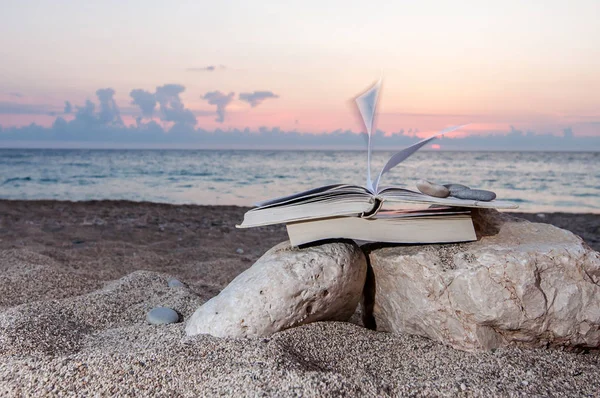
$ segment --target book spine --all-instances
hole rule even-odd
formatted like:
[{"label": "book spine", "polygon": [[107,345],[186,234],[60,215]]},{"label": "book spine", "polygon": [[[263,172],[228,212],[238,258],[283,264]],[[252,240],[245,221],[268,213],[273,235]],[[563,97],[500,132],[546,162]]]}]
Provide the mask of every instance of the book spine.
[{"label": "book spine", "polygon": [[383,200],[377,197],[374,197],[374,199],[373,208],[369,211],[368,212],[364,212],[359,216],[362,218],[371,218],[375,216],[382,207],[383,205]]}]

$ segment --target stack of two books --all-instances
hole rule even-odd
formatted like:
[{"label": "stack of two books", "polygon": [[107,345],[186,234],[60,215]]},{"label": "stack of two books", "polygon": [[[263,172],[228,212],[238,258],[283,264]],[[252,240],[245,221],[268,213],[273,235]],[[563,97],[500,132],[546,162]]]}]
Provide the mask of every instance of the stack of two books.
[{"label": "stack of two books", "polygon": [[448,128],[393,155],[384,166],[375,181],[371,180],[370,166],[371,150],[371,132],[378,94],[381,82],[380,82],[355,99],[366,127],[368,136],[367,161],[367,176],[365,186],[338,184],[325,186],[283,197],[261,202],[245,214],[243,223],[237,227],[244,228],[285,223],[292,246],[296,246],[325,239],[344,238],[362,241],[398,243],[439,243],[460,242],[477,240],[469,208],[513,209],[519,207],[512,203],[498,200],[488,201],[467,200],[451,197],[441,198],[394,186],[379,186],[383,175],[436,137],[458,129],[462,126]]},{"label": "stack of two books", "polygon": [[[345,238],[370,242],[409,243],[443,243],[473,241],[476,237],[469,208],[516,208],[512,203],[497,200],[486,202],[453,198],[438,198],[397,187],[387,187],[374,193],[363,187],[339,184],[322,187],[301,193],[260,203],[245,214],[243,223],[239,227],[243,228],[285,223],[291,244],[296,246],[316,241],[335,238]],[[383,209],[383,203],[400,206],[394,209]]]}]

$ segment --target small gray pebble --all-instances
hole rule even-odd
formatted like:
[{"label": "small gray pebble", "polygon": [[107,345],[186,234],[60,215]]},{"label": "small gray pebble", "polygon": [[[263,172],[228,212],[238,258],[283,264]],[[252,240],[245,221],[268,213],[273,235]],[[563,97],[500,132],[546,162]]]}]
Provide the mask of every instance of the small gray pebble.
[{"label": "small gray pebble", "polygon": [[465,189],[455,193],[453,196],[457,198],[464,199],[483,201],[490,201],[496,199],[496,194],[493,192],[484,190],[472,189]]},{"label": "small gray pebble", "polygon": [[156,307],[149,311],[146,318],[149,323],[157,325],[160,324],[166,324],[175,323],[179,321],[179,314],[172,309],[165,307]]},{"label": "small gray pebble", "polygon": [[237,248],[236,251],[237,254],[243,254],[244,252],[245,251],[241,248]]},{"label": "small gray pebble", "polygon": [[457,184],[452,183],[443,185],[450,191],[450,195],[452,196],[457,192],[466,189],[470,189],[469,187],[461,184]]},{"label": "small gray pebble", "polygon": [[186,287],[186,285],[177,279],[173,278],[168,281],[168,286],[171,287]]},{"label": "small gray pebble", "polygon": [[424,180],[419,180],[416,184],[419,191],[427,195],[435,197],[444,198],[448,196],[451,192],[447,188],[442,185],[437,184]]}]

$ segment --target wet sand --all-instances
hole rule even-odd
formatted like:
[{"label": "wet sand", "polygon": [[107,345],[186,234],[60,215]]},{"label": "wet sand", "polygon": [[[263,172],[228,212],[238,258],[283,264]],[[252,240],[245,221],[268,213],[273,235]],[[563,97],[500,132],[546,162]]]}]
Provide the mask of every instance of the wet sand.
[{"label": "wet sand", "polygon": [[[287,238],[283,225],[238,231],[234,226],[241,221],[245,208],[224,206],[185,206],[117,201],[79,202],[33,201],[0,201],[0,396],[89,395],[184,396],[228,395],[243,396],[313,396],[480,395],[597,395],[600,382],[600,354],[596,351],[569,352],[557,350],[502,349],[486,353],[464,353],[417,336],[387,334],[364,329],[357,319],[354,323],[322,322],[287,330],[266,338],[234,340],[207,336],[185,337],[184,323],[156,326],[146,323],[146,312],[157,305],[176,309],[184,320],[271,247]],[[594,250],[600,250],[600,215],[586,214],[549,213],[543,214],[517,214],[533,221],[551,223],[579,234]],[[167,279],[176,277],[189,287],[168,288]]]}]

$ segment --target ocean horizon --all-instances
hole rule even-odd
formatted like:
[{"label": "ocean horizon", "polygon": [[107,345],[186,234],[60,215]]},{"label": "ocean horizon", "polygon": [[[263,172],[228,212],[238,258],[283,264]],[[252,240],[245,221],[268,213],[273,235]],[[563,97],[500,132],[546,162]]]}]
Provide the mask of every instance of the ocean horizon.
[{"label": "ocean horizon", "polygon": [[[333,183],[364,184],[366,175],[366,154],[364,150],[346,149],[295,150],[291,149],[137,149],[1,148],[0,153],[0,199],[25,200],[124,200],[179,204],[250,206],[258,201]],[[600,152],[514,151],[467,151],[431,150],[419,152],[384,176],[383,185],[397,185],[414,190],[416,181],[422,179],[443,183],[460,183],[475,188],[493,190],[500,199],[513,201],[521,206],[518,211],[539,212],[600,213]],[[372,166],[373,174],[377,173],[393,152],[374,151]]]}]

